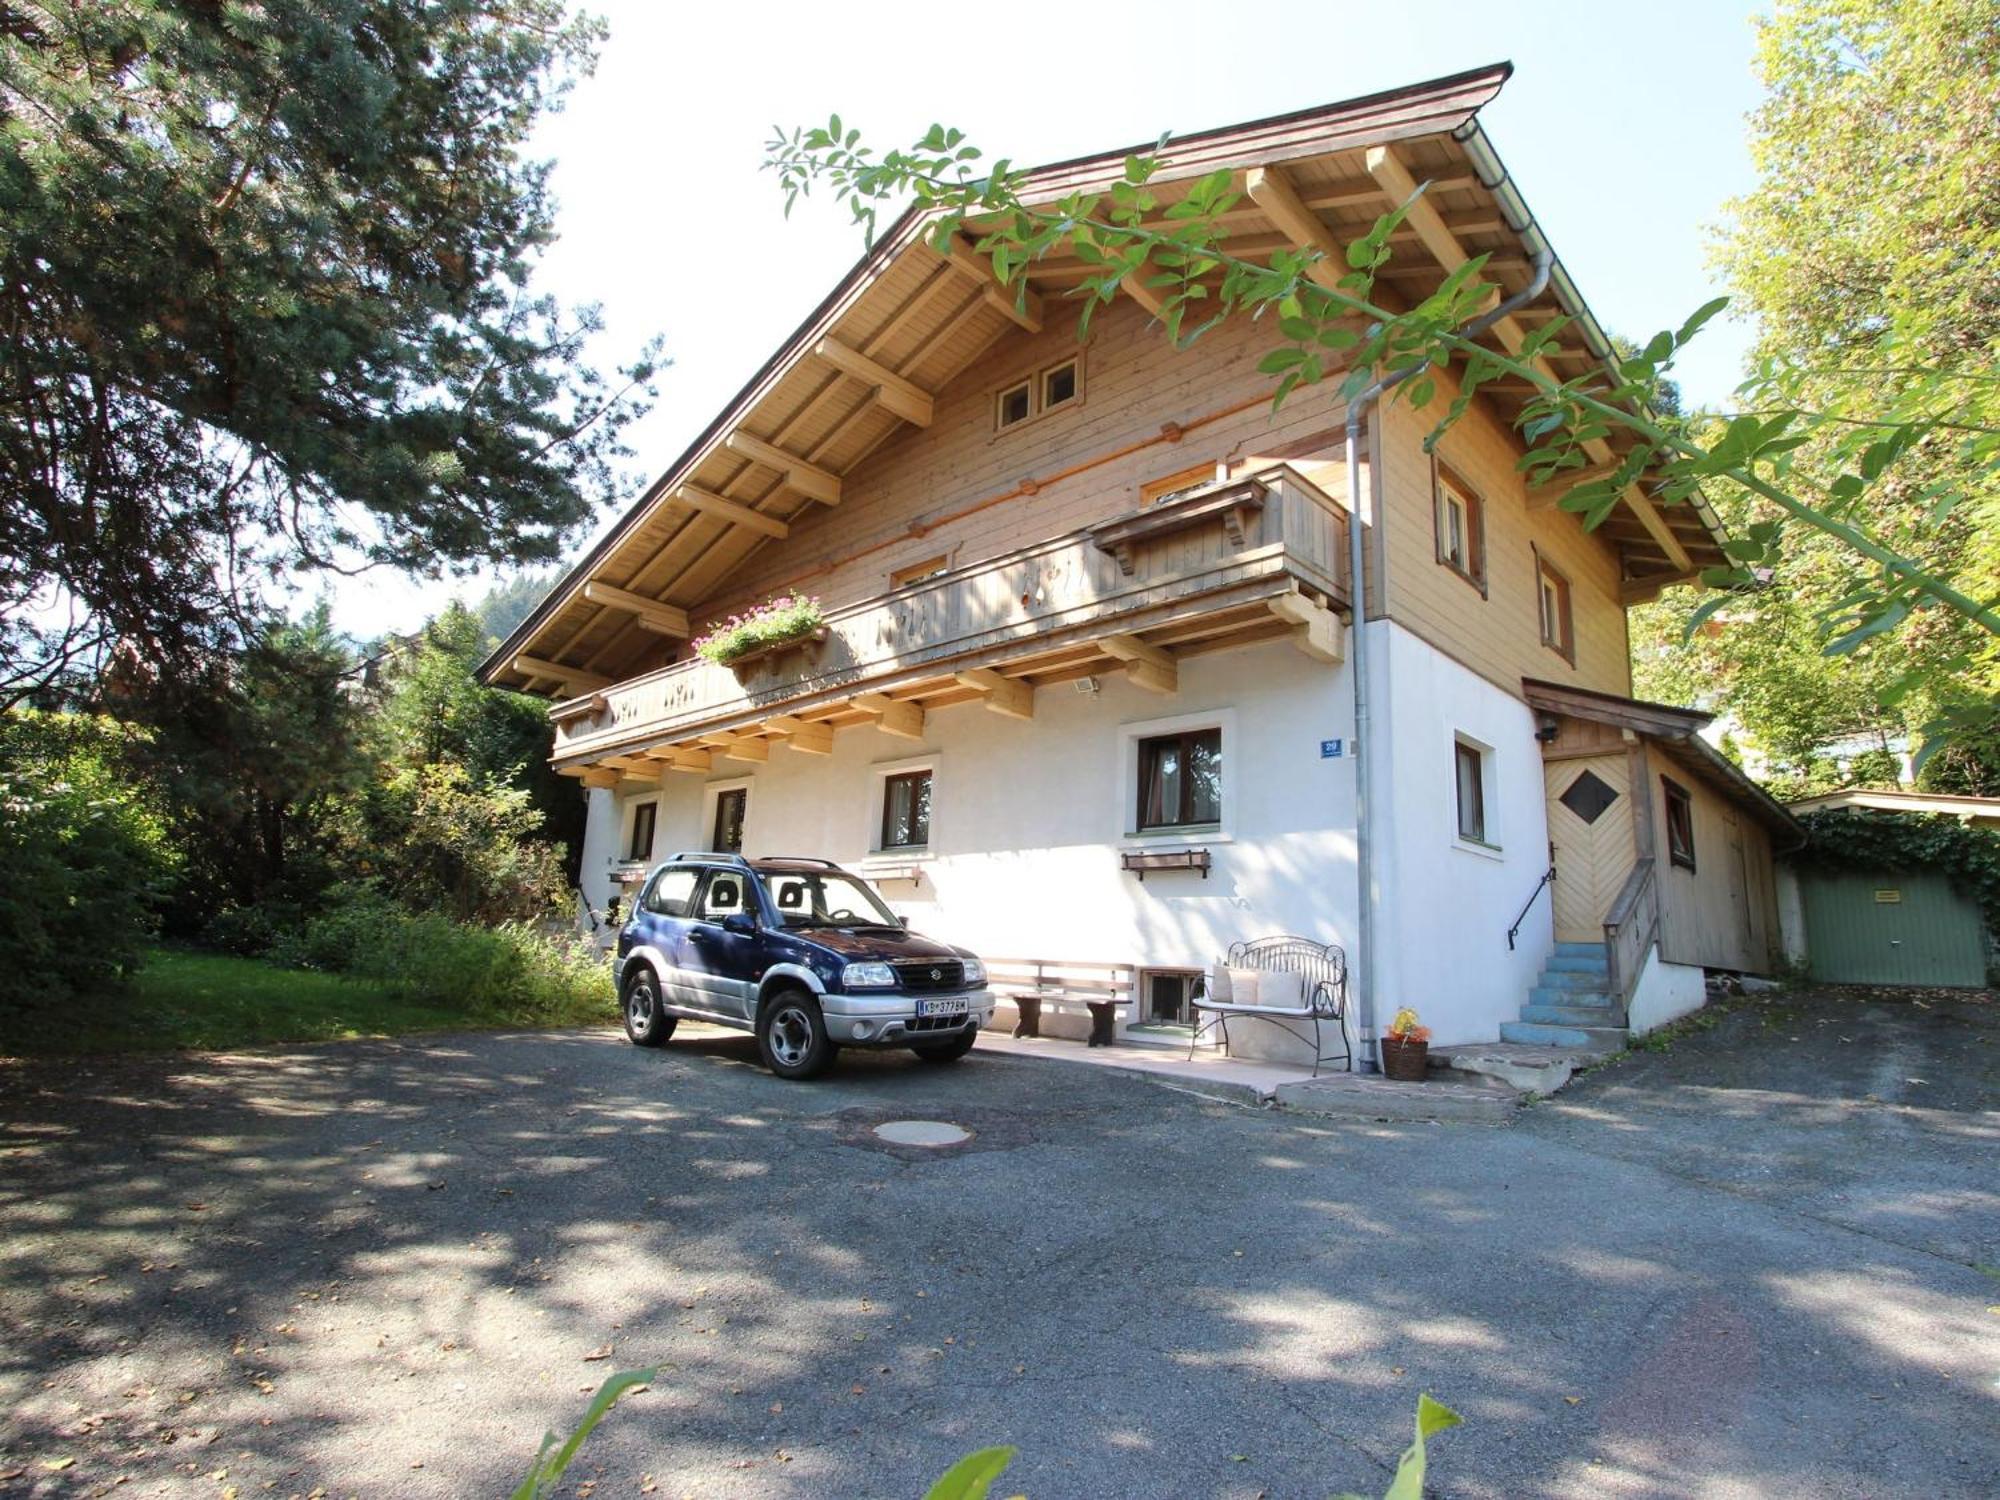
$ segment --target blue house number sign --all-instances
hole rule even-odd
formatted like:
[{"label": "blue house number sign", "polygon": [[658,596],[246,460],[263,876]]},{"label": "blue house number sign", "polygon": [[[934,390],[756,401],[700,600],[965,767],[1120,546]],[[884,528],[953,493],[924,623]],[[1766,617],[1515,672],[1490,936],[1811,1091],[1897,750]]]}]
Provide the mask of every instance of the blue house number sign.
[{"label": "blue house number sign", "polygon": [[1320,756],[1324,759],[1335,759],[1342,758],[1344,754],[1344,743],[1342,739],[1325,739],[1320,742]]}]

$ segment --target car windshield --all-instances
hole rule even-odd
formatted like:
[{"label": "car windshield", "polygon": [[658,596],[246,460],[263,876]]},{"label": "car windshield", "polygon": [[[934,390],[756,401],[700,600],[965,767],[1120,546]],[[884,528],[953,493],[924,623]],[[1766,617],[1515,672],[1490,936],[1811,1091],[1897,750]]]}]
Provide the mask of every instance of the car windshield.
[{"label": "car windshield", "polygon": [[783,924],[787,927],[875,925],[896,927],[901,925],[866,884],[839,871],[788,871],[764,872],[763,880]]}]

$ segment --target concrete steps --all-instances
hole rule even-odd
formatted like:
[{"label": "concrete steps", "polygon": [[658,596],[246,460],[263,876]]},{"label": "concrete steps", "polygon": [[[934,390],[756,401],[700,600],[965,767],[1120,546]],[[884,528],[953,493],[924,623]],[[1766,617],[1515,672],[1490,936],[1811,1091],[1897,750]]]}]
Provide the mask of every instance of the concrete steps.
[{"label": "concrete steps", "polygon": [[1625,1046],[1627,1016],[1609,994],[1609,964],[1603,944],[1558,943],[1520,1012],[1520,1020],[1503,1023],[1499,1032],[1504,1043],[1522,1046],[1538,1046],[1600,1054]]}]

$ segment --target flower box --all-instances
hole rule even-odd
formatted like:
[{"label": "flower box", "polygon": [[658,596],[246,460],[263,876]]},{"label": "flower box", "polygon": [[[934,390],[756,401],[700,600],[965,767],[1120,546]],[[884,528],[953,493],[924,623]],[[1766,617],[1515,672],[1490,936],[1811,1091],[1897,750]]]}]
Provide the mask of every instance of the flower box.
[{"label": "flower box", "polygon": [[765,602],[726,620],[693,642],[695,653],[718,664],[735,667],[805,643],[823,641],[829,634],[819,600],[802,596],[785,596]]}]

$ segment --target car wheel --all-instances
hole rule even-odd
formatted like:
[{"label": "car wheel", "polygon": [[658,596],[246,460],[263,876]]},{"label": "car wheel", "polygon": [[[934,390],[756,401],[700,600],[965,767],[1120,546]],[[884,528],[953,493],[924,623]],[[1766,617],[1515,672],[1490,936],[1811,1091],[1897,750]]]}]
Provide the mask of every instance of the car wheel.
[{"label": "car wheel", "polygon": [[925,1062],[936,1064],[954,1063],[969,1053],[975,1044],[979,1028],[969,1025],[959,1034],[944,1042],[916,1045],[911,1049],[919,1059]]},{"label": "car wheel", "polygon": [[788,1079],[807,1079],[823,1073],[832,1063],[837,1047],[828,1039],[819,1005],[811,995],[800,989],[784,989],[769,997],[760,1009],[755,1031],[762,1060],[773,1073]]},{"label": "car wheel", "polygon": [[621,1003],[624,1027],[629,1040],[637,1046],[655,1047],[664,1043],[674,1033],[678,1018],[664,1012],[659,981],[650,969],[639,966],[627,981]]}]

